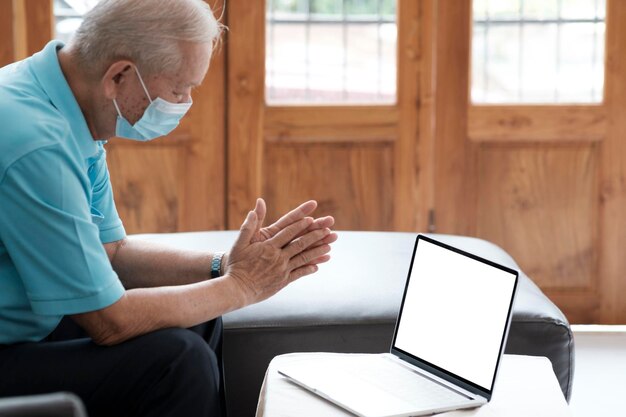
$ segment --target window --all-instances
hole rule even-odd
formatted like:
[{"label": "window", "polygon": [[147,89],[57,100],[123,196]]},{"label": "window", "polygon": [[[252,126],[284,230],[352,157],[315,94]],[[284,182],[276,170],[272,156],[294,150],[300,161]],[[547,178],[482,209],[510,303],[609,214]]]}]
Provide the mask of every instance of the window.
[{"label": "window", "polygon": [[82,22],[82,16],[95,6],[98,0],[54,0],[54,7],[53,11],[55,19],[54,28],[54,37],[65,42],[69,40],[72,35],[78,28]]},{"label": "window", "polygon": [[606,0],[473,0],[472,80],[471,96],[474,103],[597,103],[603,100],[604,66],[604,44]]},{"label": "window", "polygon": [[396,0],[267,0],[266,9],[266,99],[268,103],[297,103],[301,104],[322,103],[394,103],[396,99]]}]

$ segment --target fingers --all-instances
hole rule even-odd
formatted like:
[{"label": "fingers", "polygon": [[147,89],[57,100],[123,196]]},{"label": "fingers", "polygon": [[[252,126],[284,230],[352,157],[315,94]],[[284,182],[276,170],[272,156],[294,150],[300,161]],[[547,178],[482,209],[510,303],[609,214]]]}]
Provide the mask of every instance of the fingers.
[{"label": "fingers", "polygon": [[289,277],[289,281],[292,282],[307,275],[313,274],[314,273],[318,271],[318,267],[315,265],[306,265],[290,272]]},{"label": "fingers", "polygon": [[314,223],[311,225],[310,229],[317,229],[330,228],[334,225],[335,221],[335,219],[331,216],[328,216],[324,217],[315,219]]},{"label": "fingers", "polygon": [[328,216],[324,217],[315,219],[312,225],[304,231],[297,236],[298,237],[299,237],[314,230],[327,228],[331,228],[334,224],[335,220],[332,216]]},{"label": "fingers", "polygon": [[324,255],[320,257],[310,262],[309,261],[309,265],[317,265],[319,264],[328,262],[331,258],[331,256],[329,255]]},{"label": "fingers", "polygon": [[331,233],[325,237],[309,246],[308,249],[310,249],[318,247],[324,245],[332,244],[338,240],[338,235],[333,232]]},{"label": "fingers", "polygon": [[310,214],[315,210],[317,206],[317,201],[311,200],[302,204],[296,208],[292,210],[280,218],[280,219],[270,226],[266,227],[265,229],[269,234],[271,238],[287,227],[292,224],[304,218]]},{"label": "fingers", "polygon": [[239,235],[228,258],[228,276],[242,283],[244,290],[249,293],[247,302],[257,302],[269,297],[294,280],[318,271],[318,265],[330,260],[330,244],[337,240],[337,234],[330,231],[330,226],[334,225],[334,219],[330,216],[314,219],[307,216],[316,208],[316,203],[312,201],[305,203],[289,213],[273,225],[278,229],[274,235],[269,236],[268,228],[261,228],[261,224],[266,215],[266,207],[263,199],[258,199],[253,211],[249,212],[241,227]]},{"label": "fingers", "polygon": [[318,242],[314,243],[310,248],[312,248],[320,246],[325,244],[329,244],[333,243],[338,240],[338,236],[335,232],[332,233],[328,235]]},{"label": "fingers", "polygon": [[291,271],[289,277],[289,281],[292,282],[298,279],[307,275],[311,275],[319,270],[318,264],[327,262],[331,259],[330,255],[325,255],[316,259],[310,263],[303,266],[297,268]]},{"label": "fingers", "polygon": [[262,198],[258,198],[256,201],[256,205],[254,210],[257,216],[258,220],[257,230],[261,228],[263,225],[264,220],[266,215],[266,206],[265,202]]},{"label": "fingers", "polygon": [[[306,217],[288,226],[280,231],[274,236],[268,240],[274,247],[281,248],[285,246],[297,237],[302,231],[307,229],[313,222],[313,219],[309,217]],[[305,247],[301,248],[304,249]]]},{"label": "fingers", "polygon": [[315,230],[305,234],[295,239],[285,246],[284,250],[290,259],[297,254],[302,252],[323,239],[331,233],[329,229],[325,228],[320,230]]},{"label": "fingers", "polygon": [[289,277],[289,281],[290,283],[296,280],[305,276],[310,275],[318,271],[320,268],[316,265],[327,262],[331,259],[330,255],[324,255],[317,258],[305,265],[298,267],[290,272]]},{"label": "fingers", "polygon": [[310,265],[320,263],[315,261],[326,256],[331,249],[329,245],[323,245],[318,247],[306,250],[302,252],[291,258],[288,264],[288,268],[291,270],[294,270],[306,265]]},{"label": "fingers", "polygon": [[250,242],[253,236],[257,229],[257,216],[254,211],[250,211],[248,214],[241,227],[239,235],[235,243],[235,246],[247,246]]},{"label": "fingers", "polygon": [[331,216],[328,216],[324,217],[315,219],[313,223],[305,232],[309,232],[313,230],[319,229],[330,228],[334,225],[335,221],[333,217]]}]

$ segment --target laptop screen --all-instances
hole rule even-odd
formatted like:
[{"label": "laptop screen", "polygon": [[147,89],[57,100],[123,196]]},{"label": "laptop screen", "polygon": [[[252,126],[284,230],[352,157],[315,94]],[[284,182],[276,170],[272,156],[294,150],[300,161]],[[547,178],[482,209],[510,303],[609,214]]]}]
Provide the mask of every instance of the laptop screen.
[{"label": "laptop screen", "polygon": [[420,235],[417,240],[392,347],[447,374],[451,374],[491,394],[501,350],[504,343],[518,275],[517,271],[504,267]]}]

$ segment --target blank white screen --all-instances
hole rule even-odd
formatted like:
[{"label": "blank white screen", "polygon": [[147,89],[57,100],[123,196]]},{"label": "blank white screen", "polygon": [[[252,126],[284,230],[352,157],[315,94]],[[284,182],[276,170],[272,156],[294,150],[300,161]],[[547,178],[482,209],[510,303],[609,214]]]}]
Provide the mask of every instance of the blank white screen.
[{"label": "blank white screen", "polygon": [[496,368],[499,352],[515,282],[516,275],[420,239],[415,257],[396,338],[395,347],[490,390]]}]

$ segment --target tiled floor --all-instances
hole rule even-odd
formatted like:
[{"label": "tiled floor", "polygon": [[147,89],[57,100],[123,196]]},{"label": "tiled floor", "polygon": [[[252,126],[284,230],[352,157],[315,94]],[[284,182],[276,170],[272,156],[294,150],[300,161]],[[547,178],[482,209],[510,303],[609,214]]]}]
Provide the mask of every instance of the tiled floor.
[{"label": "tiled floor", "polygon": [[570,405],[574,417],[626,416],[626,326],[584,326],[573,326],[575,342],[576,359],[573,390]]}]

